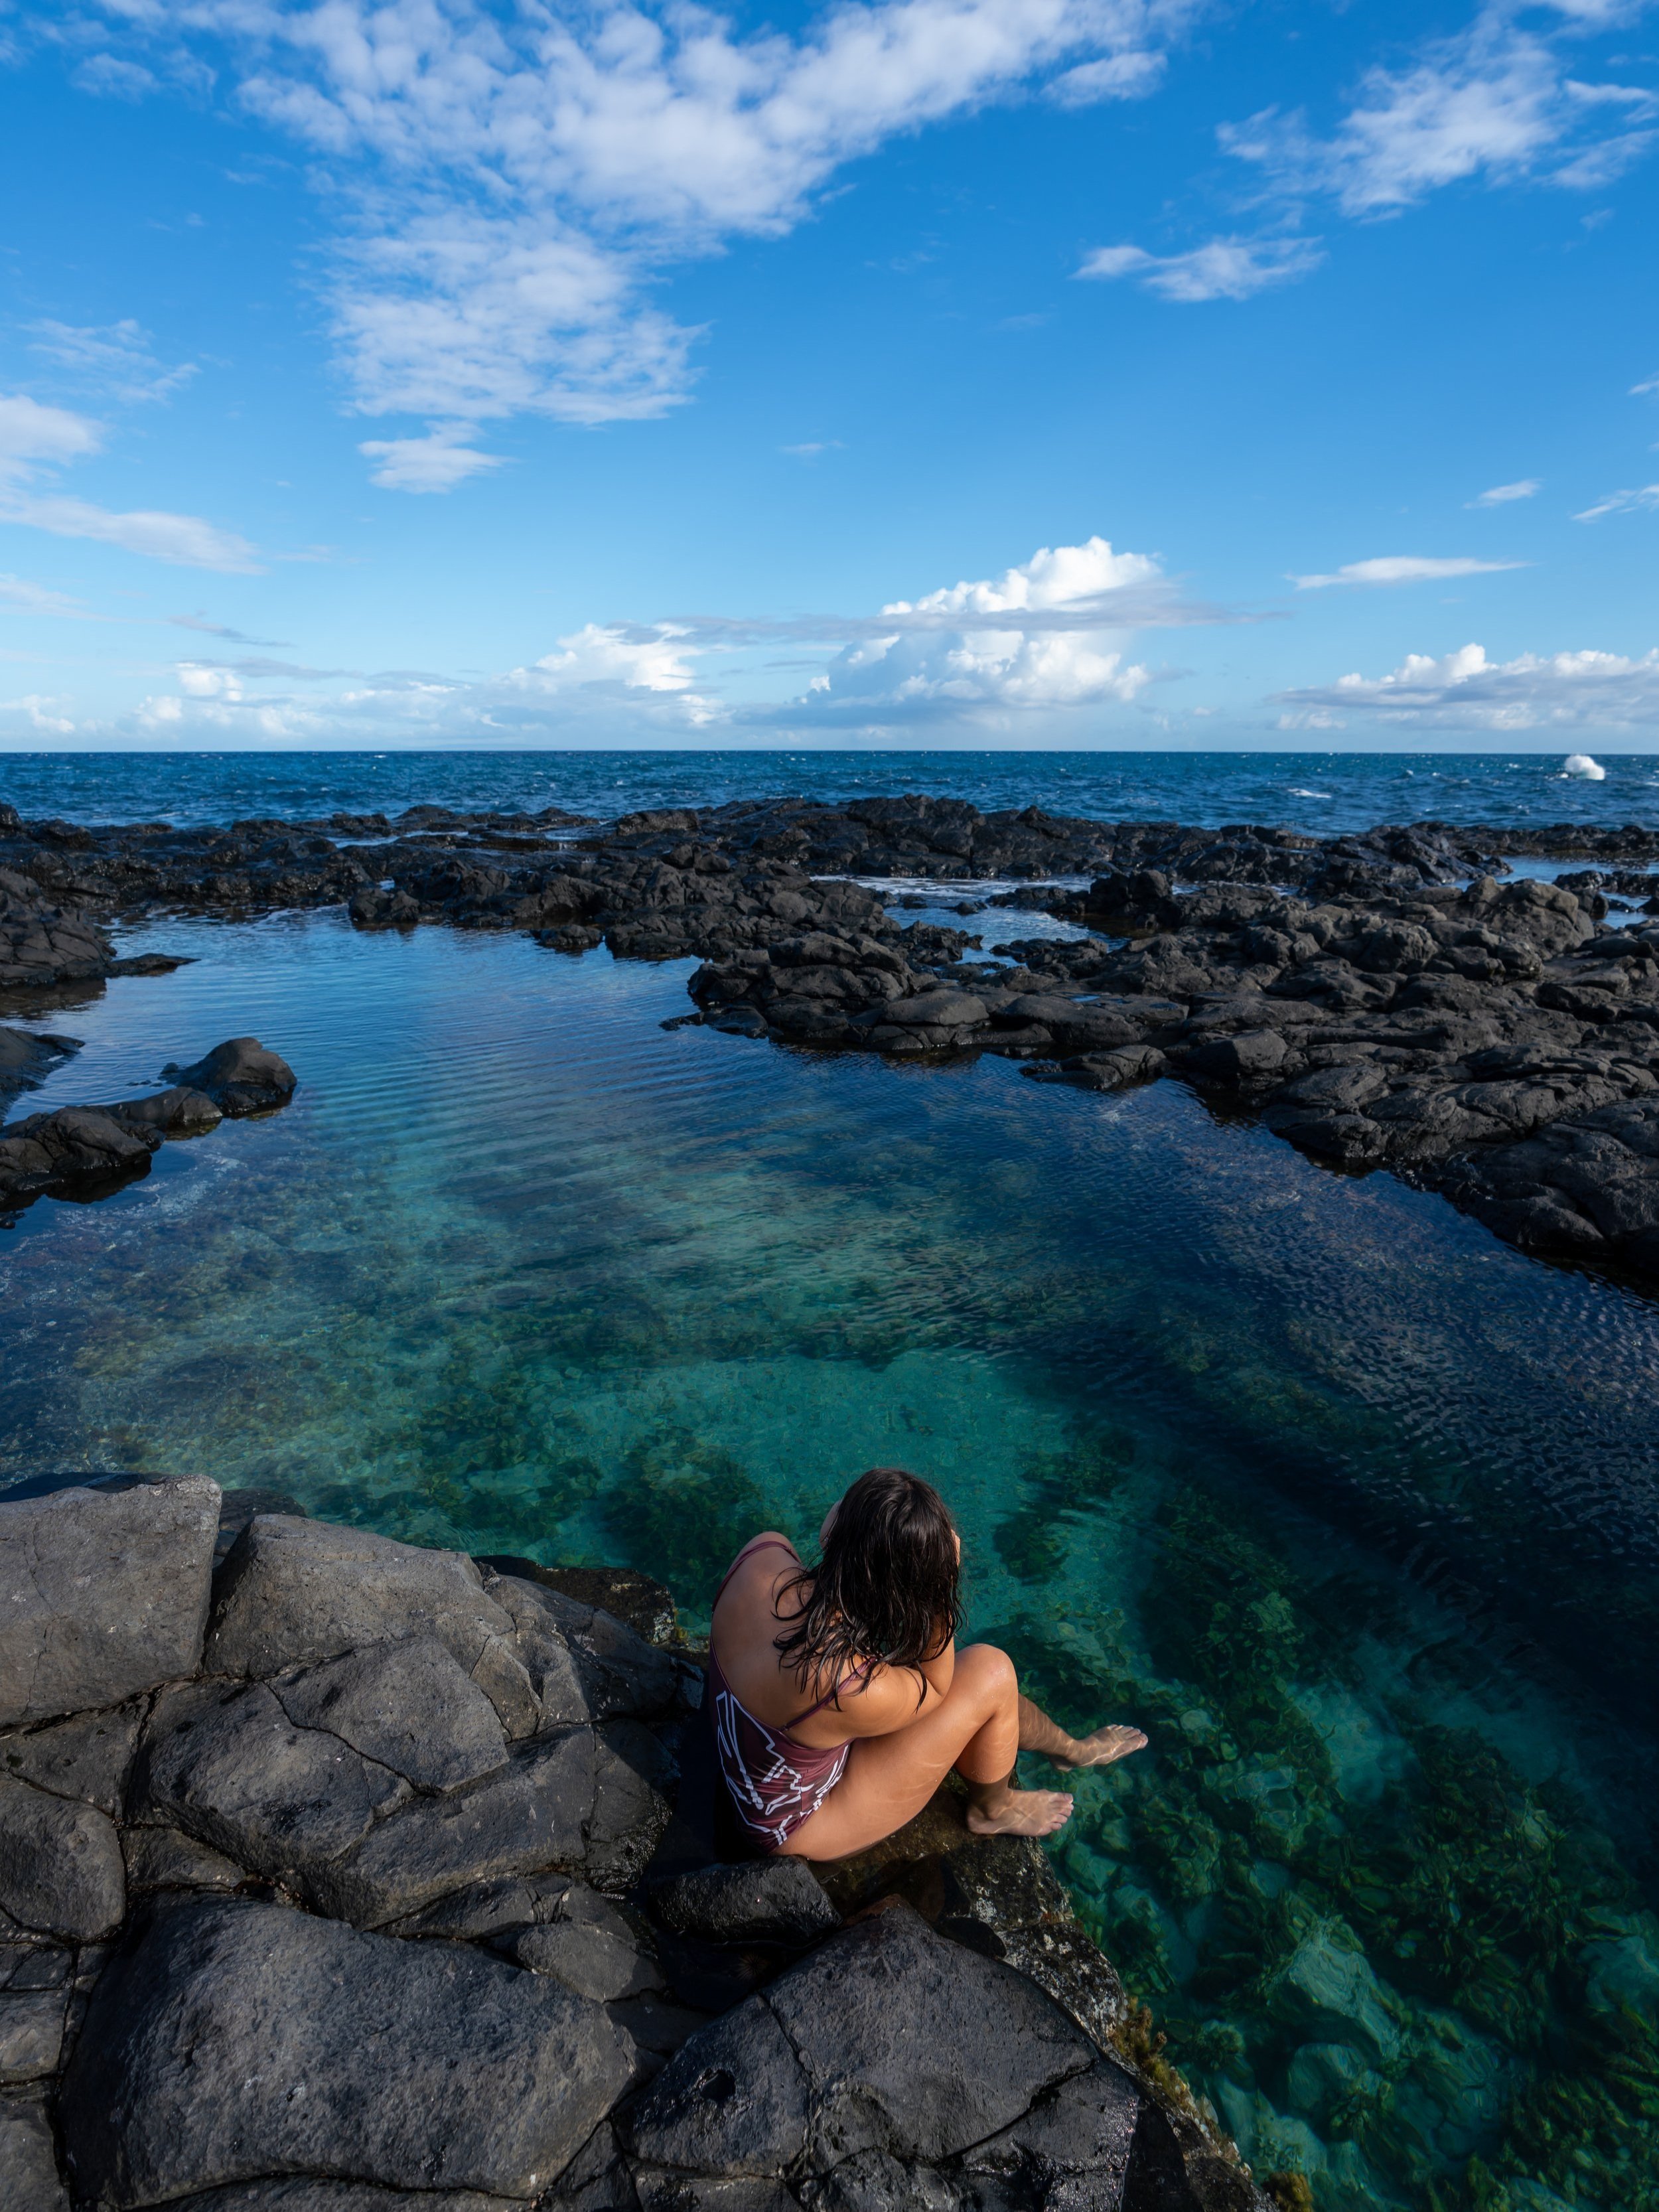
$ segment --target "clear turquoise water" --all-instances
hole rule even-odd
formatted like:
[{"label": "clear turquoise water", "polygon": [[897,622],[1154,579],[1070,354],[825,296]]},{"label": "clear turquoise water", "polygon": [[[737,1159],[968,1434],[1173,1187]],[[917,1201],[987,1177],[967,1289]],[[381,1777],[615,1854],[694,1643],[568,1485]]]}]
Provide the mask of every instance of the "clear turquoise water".
[{"label": "clear turquoise water", "polygon": [[36,1205],[0,1241],[0,1480],[73,1468],[202,1470],[408,1538],[557,1559],[629,1560],[668,1581],[695,1620],[730,1551],[760,1524],[806,1533],[854,1472],[897,1459],[942,1484],[962,1517],[975,1629],[1007,1641],[1037,1692],[1073,1721],[1134,1717],[1153,1738],[1141,1759],[1079,1783],[1079,1814],[1055,1854],[1082,1909],[1259,2171],[1307,2170],[1321,2209],[1654,2205],[1659,1923],[1651,1913],[1656,1307],[1616,1285],[1538,1267],[1388,1178],[1336,1178],[1167,1084],[1114,1100],[1030,1084],[1004,1061],[902,1069],[658,1025],[687,1008],[684,962],[649,968],[437,929],[366,938],[326,914],[249,925],[154,924],[127,940],[200,956],[170,977],[129,980],[43,1024],[88,1041],[33,1105],[125,1095],[228,1036],[252,1031],[293,1061],[302,1085],[287,1112],[163,1150],[148,1179],[99,1206]]}]

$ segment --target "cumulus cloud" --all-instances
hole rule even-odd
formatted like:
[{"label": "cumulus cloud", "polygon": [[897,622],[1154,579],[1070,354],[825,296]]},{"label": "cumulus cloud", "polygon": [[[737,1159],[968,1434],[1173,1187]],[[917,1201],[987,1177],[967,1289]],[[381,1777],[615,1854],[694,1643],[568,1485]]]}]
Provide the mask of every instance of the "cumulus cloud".
[{"label": "cumulus cloud", "polygon": [[1659,508],[1659,483],[1644,487],[1621,489],[1610,494],[1589,507],[1576,514],[1573,519],[1582,522],[1594,522],[1611,514],[1624,512],[1653,511]]},{"label": "cumulus cloud", "polygon": [[[479,681],[407,670],[365,676],[254,659],[180,662],[175,690],[146,698],[130,726],[139,733],[277,742],[689,743],[718,727],[724,742],[910,726],[985,725],[1012,732],[1079,708],[1133,706],[1157,675],[1130,652],[1136,629],[1231,618],[1181,598],[1153,556],[1123,550],[1098,538],[1039,550],[1026,562],[986,578],[960,580],[861,615],[758,621],[738,617],[690,616],[647,623],[592,622],[558,639],[553,651]],[[784,641],[836,648],[803,695],[757,698],[778,664],[753,658]]]},{"label": "cumulus cloud", "polygon": [[1300,279],[1325,258],[1317,239],[1249,240],[1226,237],[1176,255],[1160,257],[1130,244],[1092,251],[1076,274],[1081,278],[1103,280],[1131,278],[1164,299],[1182,303],[1196,303],[1223,298],[1241,301],[1261,291]]},{"label": "cumulus cloud", "polygon": [[1333,685],[1282,692],[1276,702],[1287,709],[1279,727],[1340,728],[1353,719],[1504,734],[1545,728],[1650,729],[1659,726],[1659,649],[1636,659],[1595,650],[1521,655],[1508,662],[1491,663],[1480,644],[1471,643],[1440,657],[1410,653],[1400,667],[1378,678],[1347,674]]},{"label": "cumulus cloud", "polygon": [[[844,0],[794,36],[768,28],[747,36],[708,11],[611,6],[558,16],[542,8],[493,11],[465,0],[332,0],[329,7],[287,7],[279,0],[182,0],[167,6],[103,0],[112,37],[174,75],[198,46],[224,71],[240,105],[323,156],[337,234],[335,330],[351,404],[366,415],[416,414],[459,455],[464,427],[527,410],[580,423],[656,415],[686,398],[696,331],[675,324],[649,297],[656,272],[740,235],[777,236],[799,221],[838,168],[895,136],[1042,85],[1068,105],[1144,94],[1198,0]],[[463,480],[459,464],[407,465],[380,453],[380,481],[423,491]]]},{"label": "cumulus cloud", "polygon": [[1466,507],[1474,509],[1490,508],[1532,498],[1541,488],[1541,479],[1528,478],[1490,488],[1466,503]]},{"label": "cumulus cloud", "polygon": [[1349,563],[1329,574],[1293,574],[1290,579],[1302,591],[1346,586],[1366,587],[1389,586],[1419,582],[1446,580],[1478,574],[1498,573],[1530,565],[1515,561],[1486,561],[1468,557],[1440,558],[1401,556],[1377,557]]},{"label": "cumulus cloud", "polygon": [[1350,216],[1392,214],[1455,182],[1474,178],[1497,184],[1534,177],[1570,189],[1596,190],[1645,151],[1652,136],[1644,126],[1659,112],[1659,99],[1643,87],[1584,82],[1574,76],[1555,39],[1516,27],[1506,8],[1489,7],[1462,33],[1431,44],[1415,64],[1397,71],[1376,67],[1364,75],[1356,102],[1329,137],[1311,132],[1304,115],[1270,108],[1219,133],[1224,149],[1261,169],[1276,187],[1297,198],[1314,193],[1332,196]]}]

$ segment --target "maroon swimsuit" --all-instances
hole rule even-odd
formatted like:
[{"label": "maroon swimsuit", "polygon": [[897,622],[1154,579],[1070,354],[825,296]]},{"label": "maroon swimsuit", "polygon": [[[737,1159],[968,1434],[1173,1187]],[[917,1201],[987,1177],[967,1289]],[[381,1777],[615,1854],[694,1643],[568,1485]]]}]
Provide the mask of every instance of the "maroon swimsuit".
[{"label": "maroon swimsuit", "polygon": [[[850,1745],[817,1748],[802,1745],[786,1729],[769,1729],[740,1703],[728,1684],[710,1644],[709,1674],[716,1750],[722,1775],[742,1825],[763,1850],[775,1853],[819,1808],[846,1770]],[[867,1676],[875,1662],[869,1662],[843,1678],[834,1689],[797,1715],[789,1725],[792,1729],[828,1705],[848,1686]],[[773,1547],[794,1553],[781,1538],[762,1538],[744,1547],[720,1584],[715,1604],[743,1561],[759,1549]]]}]

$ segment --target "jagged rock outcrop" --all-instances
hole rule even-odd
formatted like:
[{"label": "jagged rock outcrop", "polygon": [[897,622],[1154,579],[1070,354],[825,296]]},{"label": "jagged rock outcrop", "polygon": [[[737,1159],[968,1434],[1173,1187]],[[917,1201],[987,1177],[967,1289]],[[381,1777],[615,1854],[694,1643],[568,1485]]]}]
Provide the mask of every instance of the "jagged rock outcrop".
[{"label": "jagged rock outcrop", "polygon": [[[696,1662],[586,1601],[612,1582],[647,1626],[672,1635],[672,1615],[636,1576],[500,1568],[246,1505],[198,1480],[70,1489],[0,1507],[0,2206],[6,2212],[622,2212],[934,2205],[956,2212],[1265,2212],[1245,2171],[1112,2044],[1122,1996],[1034,1844],[969,1840],[946,1804],[877,1852],[819,1875],[798,1861],[721,1864],[699,1808],[710,1781]],[[238,1534],[214,1571],[220,1517]]]}]

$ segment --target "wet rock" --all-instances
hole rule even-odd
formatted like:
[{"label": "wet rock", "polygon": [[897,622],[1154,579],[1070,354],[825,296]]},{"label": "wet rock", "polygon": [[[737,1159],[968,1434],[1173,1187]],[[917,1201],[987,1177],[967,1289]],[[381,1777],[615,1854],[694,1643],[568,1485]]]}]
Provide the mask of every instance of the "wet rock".
[{"label": "wet rock", "polygon": [[0,1505],[0,1724],[26,1723],[118,1703],[141,1690],[193,1673],[200,1662],[220,1493],[216,1485],[202,1477],[111,1492],[82,1488]]},{"label": "wet rock", "polygon": [[240,2180],[295,2173],[422,2191],[436,2185],[526,2199],[545,2189],[592,2132],[629,2075],[623,2040],[600,2008],[545,1978],[526,1974],[461,1947],[400,1943],[277,1906],[202,1900],[164,1911],[100,1979],[60,2098],[65,2151],[76,2190],[96,2204],[119,2212]]},{"label": "wet rock", "polygon": [[7,1106],[21,1092],[38,1087],[48,1075],[81,1048],[80,1041],[70,1038],[0,1026],[0,1107]]},{"label": "wet rock", "polygon": [[161,1143],[160,1133],[140,1125],[134,1126],[101,1109],[65,1108],[26,1118],[0,1129],[0,1206],[19,1206],[46,1194],[97,1195],[148,1171],[150,1156]]},{"label": "wet rock", "polygon": [[1261,1029],[1210,1039],[1187,1049],[1179,1060],[1182,1070],[1200,1080],[1235,1086],[1273,1079],[1286,1060],[1288,1049],[1285,1038],[1273,1029]]},{"label": "wet rock", "polygon": [[423,1790],[447,1791],[474,1781],[501,1766],[507,1757],[506,1738],[493,1705],[441,1641],[428,1634],[373,1645],[271,1681],[271,1689],[290,1720],[301,1729],[326,1730],[357,1752]]},{"label": "wet rock", "polygon": [[131,1127],[153,1128],[169,1139],[202,1133],[217,1126],[223,1117],[221,1108],[202,1092],[185,1085],[177,1085],[147,1097],[119,1103],[103,1109],[115,1119]]},{"label": "wet rock", "polygon": [[0,1776],[0,1907],[25,1928],[70,1941],[92,1941],[113,1932],[125,1911],[125,1871],[118,1834],[112,1820],[93,1806],[52,1795],[10,1777]]},{"label": "wet rock", "polygon": [[665,1925],[678,1934],[723,1943],[767,1942],[803,1948],[839,1929],[842,1918],[805,1862],[787,1856],[749,1863],[713,1866],[672,1878],[652,1892],[652,1911]]},{"label": "wet rock", "polygon": [[421,918],[420,902],[407,892],[396,889],[388,890],[379,887],[366,887],[355,893],[348,903],[348,912],[354,925],[360,928],[415,926]]},{"label": "wet rock", "polygon": [[60,2179],[52,2129],[41,2100],[37,2096],[0,2099],[0,2212],[70,2212],[70,2200]]},{"label": "wet rock", "polygon": [[1154,1080],[1166,1073],[1170,1064],[1164,1053],[1151,1045],[1139,1044],[1115,1051],[1079,1055],[1062,1061],[1059,1072],[1064,1079],[1083,1088],[1107,1091],[1119,1091]]},{"label": "wet rock", "polygon": [[198,1062],[185,1068],[170,1064],[162,1073],[177,1077],[180,1085],[203,1094],[226,1113],[238,1115],[265,1111],[286,1103],[296,1086],[296,1078],[286,1062],[252,1037],[240,1037],[219,1045]]}]

